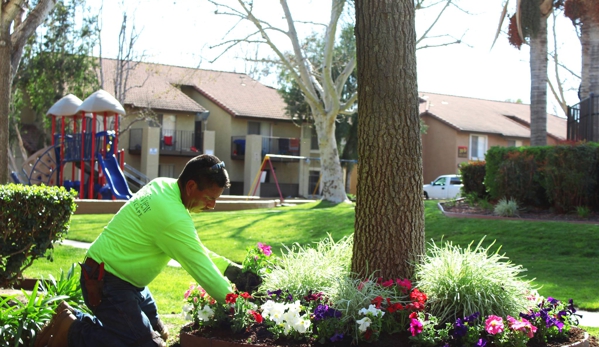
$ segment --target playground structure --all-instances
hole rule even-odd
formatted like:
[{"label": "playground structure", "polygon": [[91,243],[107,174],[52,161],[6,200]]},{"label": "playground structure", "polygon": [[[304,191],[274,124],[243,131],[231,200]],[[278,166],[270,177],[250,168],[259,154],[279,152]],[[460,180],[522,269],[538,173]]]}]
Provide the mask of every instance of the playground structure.
[{"label": "playground structure", "polygon": [[13,180],[20,183],[54,185],[75,189],[78,193],[80,199],[129,199],[132,195],[122,170],[124,165],[124,153],[118,150],[118,137],[119,115],[125,115],[124,109],[118,101],[104,90],[98,90],[83,101],[70,93],[55,103],[46,114],[52,121],[52,144],[40,150],[28,158],[23,165],[21,173],[12,173]]}]

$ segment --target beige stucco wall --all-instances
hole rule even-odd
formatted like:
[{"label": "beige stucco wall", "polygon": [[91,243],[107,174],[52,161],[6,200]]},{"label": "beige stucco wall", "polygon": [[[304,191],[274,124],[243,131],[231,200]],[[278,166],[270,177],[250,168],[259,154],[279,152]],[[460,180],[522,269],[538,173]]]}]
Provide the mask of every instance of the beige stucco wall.
[{"label": "beige stucco wall", "polygon": [[440,175],[447,174],[457,173],[457,155],[458,137],[457,131],[436,119],[427,115],[422,115],[423,120],[428,127],[426,134],[421,135],[423,151],[423,179],[425,183],[430,182]]}]

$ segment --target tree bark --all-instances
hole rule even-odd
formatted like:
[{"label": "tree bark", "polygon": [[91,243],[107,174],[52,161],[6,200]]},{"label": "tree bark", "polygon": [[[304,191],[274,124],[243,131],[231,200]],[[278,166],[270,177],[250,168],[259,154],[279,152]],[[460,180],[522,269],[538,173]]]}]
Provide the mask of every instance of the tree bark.
[{"label": "tree bark", "polygon": [[547,71],[548,67],[547,48],[547,17],[541,17],[539,25],[539,30],[536,36],[530,38],[530,60],[531,82],[531,103],[530,107],[531,117],[530,125],[531,129],[531,146],[543,146],[547,144]]},{"label": "tree bark", "polygon": [[581,100],[589,97],[591,93],[599,96],[599,25],[593,17],[586,13],[581,19],[582,24],[581,27],[582,64],[582,77],[580,95]]},{"label": "tree bark", "polygon": [[0,24],[0,150],[0,184],[4,184],[8,182],[8,165],[9,129],[9,106],[10,96],[11,72],[11,50],[10,27],[10,22],[6,23],[3,20]]},{"label": "tree bark", "polygon": [[414,265],[424,251],[424,218],[422,164],[416,62],[415,10],[413,0],[377,0],[373,1],[356,1],[356,36],[358,67],[358,103],[360,108],[359,141],[358,148],[359,158],[355,231],[352,264],[352,271],[366,277],[376,271],[375,276],[390,279],[412,277]]}]

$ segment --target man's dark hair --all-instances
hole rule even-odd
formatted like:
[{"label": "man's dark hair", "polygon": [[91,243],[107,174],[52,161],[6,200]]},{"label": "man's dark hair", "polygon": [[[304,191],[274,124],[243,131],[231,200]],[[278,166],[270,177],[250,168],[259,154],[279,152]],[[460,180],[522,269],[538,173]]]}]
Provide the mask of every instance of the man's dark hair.
[{"label": "man's dark hair", "polygon": [[189,180],[193,180],[198,185],[198,189],[201,190],[207,189],[215,185],[222,188],[230,188],[230,183],[228,173],[224,167],[224,162],[215,156],[206,154],[202,154],[189,160],[178,178],[178,180],[182,186],[185,186]]}]

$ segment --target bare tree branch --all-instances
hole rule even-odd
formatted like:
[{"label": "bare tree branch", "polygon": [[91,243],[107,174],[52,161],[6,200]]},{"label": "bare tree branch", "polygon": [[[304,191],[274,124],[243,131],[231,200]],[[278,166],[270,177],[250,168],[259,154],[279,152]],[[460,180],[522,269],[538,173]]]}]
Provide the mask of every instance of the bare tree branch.
[{"label": "bare tree branch", "polygon": [[426,38],[428,34],[436,24],[440,18],[447,8],[451,5],[452,1],[453,0],[446,0],[445,6],[441,9],[434,21],[430,25],[416,42],[417,45],[424,39]]},{"label": "bare tree branch", "polygon": [[[44,20],[55,6],[56,4],[56,0],[39,0],[36,6],[28,14],[25,20],[20,25],[16,26],[14,31],[11,35],[12,50],[11,55],[11,63],[12,73],[11,80],[12,80],[16,74],[20,63],[24,47],[29,37],[34,33],[37,28]],[[13,10],[12,6],[9,10]]]}]

